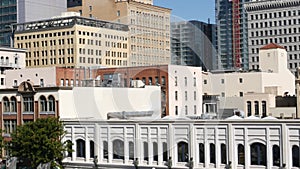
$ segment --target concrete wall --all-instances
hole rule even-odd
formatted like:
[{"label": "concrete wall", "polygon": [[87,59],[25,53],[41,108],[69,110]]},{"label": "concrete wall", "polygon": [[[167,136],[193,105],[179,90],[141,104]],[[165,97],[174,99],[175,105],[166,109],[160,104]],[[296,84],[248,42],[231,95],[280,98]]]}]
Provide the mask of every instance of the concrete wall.
[{"label": "concrete wall", "polygon": [[26,81],[29,79],[35,85],[41,85],[41,78],[44,84],[43,86],[45,87],[56,86],[56,68],[54,67],[47,67],[45,68],[32,68],[11,70],[7,70],[6,73],[6,87],[9,88],[16,86],[15,83],[16,80],[18,86],[21,82]]},{"label": "concrete wall", "polygon": [[[179,116],[190,115],[201,115],[202,113],[202,71],[201,67],[195,67],[181,66],[169,65],[168,71],[169,79],[169,115],[175,116],[175,106],[178,106],[178,114]],[[178,99],[176,101],[175,97],[175,93],[177,91],[178,95]],[[187,106],[188,111],[186,115],[185,105],[186,106]],[[185,92],[187,92],[187,101],[185,97],[185,96]],[[185,77],[187,80],[187,85],[185,85]],[[196,96],[194,99],[194,94],[196,94]],[[176,78],[177,80],[177,86],[176,83]],[[196,108],[196,111],[193,109]],[[194,83],[194,79],[195,77],[195,81]]]},{"label": "concrete wall", "polygon": [[77,118],[100,119],[107,119],[107,113],[112,112],[117,112],[148,111],[154,111],[153,118],[160,118],[161,108],[161,102],[160,87],[154,86],[147,86],[144,88],[124,88],[84,87],[74,87],[72,92],[59,90],[60,106],[61,118]]}]

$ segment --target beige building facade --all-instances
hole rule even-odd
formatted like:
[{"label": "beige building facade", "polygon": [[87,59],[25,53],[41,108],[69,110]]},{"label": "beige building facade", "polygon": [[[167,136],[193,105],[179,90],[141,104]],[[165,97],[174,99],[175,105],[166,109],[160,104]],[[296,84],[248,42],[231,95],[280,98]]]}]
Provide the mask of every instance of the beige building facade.
[{"label": "beige building facade", "polygon": [[80,0],[78,4],[68,0],[68,11],[80,12],[82,16],[87,17],[117,22],[129,25],[130,62],[130,66],[142,66],[153,65],[170,64],[170,14],[171,10],[163,7],[154,6],[152,0],[141,0],[137,1],[133,0],[126,1],[122,0],[104,0],[98,1],[84,0]]},{"label": "beige building facade", "polygon": [[62,17],[46,20],[24,23],[15,25],[16,32],[15,30],[14,46],[17,48],[28,49],[26,53],[26,67],[44,67],[48,66],[71,67],[119,67],[128,66],[128,54],[129,50],[128,41],[128,28],[126,25],[91,19],[75,16],[69,16],[67,17]]}]

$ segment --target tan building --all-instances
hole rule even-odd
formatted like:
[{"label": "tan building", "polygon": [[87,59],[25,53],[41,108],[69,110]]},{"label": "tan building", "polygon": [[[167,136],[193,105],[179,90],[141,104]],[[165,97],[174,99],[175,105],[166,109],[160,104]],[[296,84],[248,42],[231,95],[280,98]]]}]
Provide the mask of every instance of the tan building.
[{"label": "tan building", "polygon": [[171,10],[166,8],[155,6],[153,4],[153,0],[103,0],[99,1],[85,0],[80,0],[75,2],[71,0],[68,0],[68,11],[80,12],[82,16],[87,17],[94,18],[128,24],[130,29],[130,37],[129,41],[130,45],[130,66],[140,66],[164,64],[170,64],[170,14]]},{"label": "tan building", "polygon": [[72,67],[117,67],[128,66],[128,53],[129,49],[128,44],[128,26],[121,24],[80,17],[78,16],[66,16],[57,18],[46,20],[16,24],[15,29],[14,46],[17,48],[28,49],[26,53],[26,67],[42,67],[49,66]]}]

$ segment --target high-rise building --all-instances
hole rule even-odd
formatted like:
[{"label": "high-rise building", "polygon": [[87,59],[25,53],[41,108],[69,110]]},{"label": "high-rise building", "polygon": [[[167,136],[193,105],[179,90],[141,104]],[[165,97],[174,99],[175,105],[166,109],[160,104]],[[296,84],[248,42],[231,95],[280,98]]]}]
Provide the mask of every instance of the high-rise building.
[{"label": "high-rise building", "polygon": [[247,13],[244,7],[244,3],[250,0],[216,0],[216,5],[215,3],[216,11],[217,36],[218,54],[218,58],[219,62],[218,69],[248,69],[248,54],[247,31]]},{"label": "high-rise building", "polygon": [[130,60],[129,66],[140,66],[164,64],[169,64],[170,62],[170,9],[153,5],[153,0],[103,0],[99,1],[87,0],[79,0],[75,2],[72,0],[68,0],[68,11],[80,12],[82,16],[87,17],[117,22],[129,25],[130,35],[129,33],[130,52],[129,56]]},{"label": "high-rise building", "polygon": [[50,0],[52,1],[46,0],[2,0],[0,4],[0,41],[0,46],[12,46],[11,37],[13,33],[10,25],[12,24],[26,22],[43,19],[49,18],[58,15],[62,12],[65,12],[67,9],[67,5],[66,1],[58,0]]},{"label": "high-rise building", "polygon": [[172,64],[178,65],[199,66],[205,70],[210,69],[208,70],[217,69],[214,66],[216,62],[216,36],[215,38],[216,25],[195,20],[191,21],[171,22],[171,56]]},{"label": "high-rise building", "polygon": [[300,67],[300,26],[299,28],[300,20],[300,0],[282,0],[280,1],[270,0],[266,3],[265,1],[256,1],[250,2],[245,4],[245,8],[248,13],[248,33],[249,55],[249,69],[262,69],[259,66],[259,48],[269,43],[276,43],[282,46],[287,50],[288,54],[288,67],[296,76],[297,67]]},{"label": "high-rise building", "polygon": [[70,67],[123,67],[128,65],[128,53],[129,49],[128,44],[128,26],[123,24],[115,23],[76,16],[65,16],[51,19],[29,22],[14,25],[15,29],[15,39],[14,43],[17,48],[28,49],[26,53],[26,67],[45,67],[49,66]]}]

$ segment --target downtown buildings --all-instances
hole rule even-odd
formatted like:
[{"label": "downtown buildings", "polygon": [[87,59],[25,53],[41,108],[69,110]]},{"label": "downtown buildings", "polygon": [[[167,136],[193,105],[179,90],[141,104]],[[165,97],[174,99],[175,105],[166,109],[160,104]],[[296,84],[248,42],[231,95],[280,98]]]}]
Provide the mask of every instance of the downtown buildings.
[{"label": "downtown buildings", "polygon": [[292,73],[293,72],[296,77],[297,73],[297,69],[300,65],[300,56],[299,52],[300,48],[299,41],[300,43],[300,30],[299,26],[300,22],[300,9],[299,11],[300,3],[298,0],[284,0],[280,1],[255,1],[244,4],[248,14],[248,29],[249,59],[249,69],[260,69],[258,62],[258,52],[260,47],[269,43],[276,43],[284,47],[288,52],[288,67]]},{"label": "downtown buildings", "polygon": [[69,13],[64,13],[65,15],[60,17],[44,20],[23,23],[14,25],[15,29],[15,36],[14,45],[18,48],[22,48],[27,49],[26,56],[26,67],[45,67],[49,66],[70,67],[76,68],[79,67],[98,67],[102,66],[109,67],[118,67],[129,66],[128,26],[121,24],[80,17]]},{"label": "downtown buildings", "polygon": [[82,0],[76,1],[68,0],[68,11],[79,12],[84,17],[95,18],[97,19],[111,21],[125,24],[129,26],[129,35],[130,61],[129,66],[145,66],[161,64],[170,64],[171,60],[170,55],[170,14],[171,10],[169,9],[153,5],[153,0],[103,0],[100,2],[89,0]]}]

